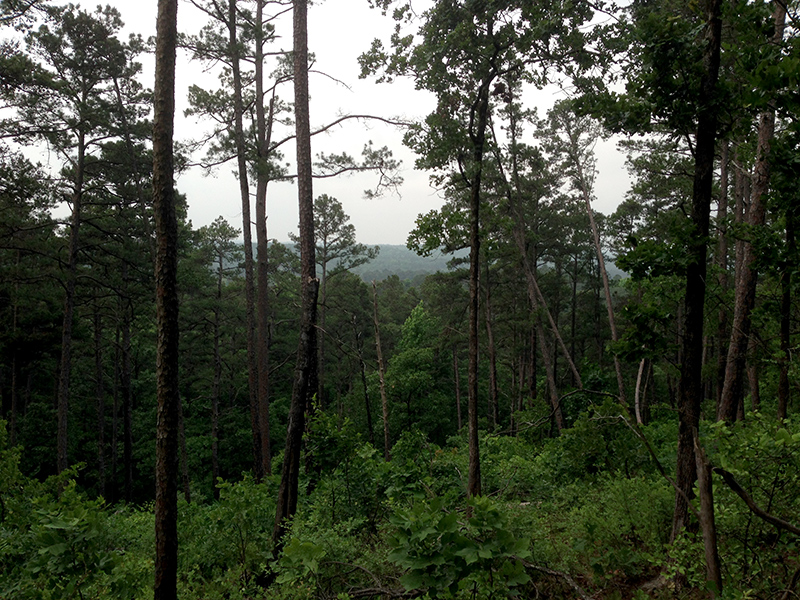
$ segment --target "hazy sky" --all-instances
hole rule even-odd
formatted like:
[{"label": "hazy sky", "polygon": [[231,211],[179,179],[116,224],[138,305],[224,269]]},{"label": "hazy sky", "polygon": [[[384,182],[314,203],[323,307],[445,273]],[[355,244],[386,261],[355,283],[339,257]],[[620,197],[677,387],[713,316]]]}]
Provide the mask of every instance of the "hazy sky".
[{"label": "hazy sky", "polygon": [[[309,48],[316,56],[315,73],[310,78],[312,130],[344,114],[372,114],[384,117],[421,118],[434,106],[432,98],[414,89],[412,81],[397,81],[391,84],[377,84],[372,80],[358,80],[357,56],[366,50],[375,37],[386,39],[394,26],[391,19],[368,7],[367,0],[324,0],[309,6]],[[355,226],[359,241],[370,244],[404,244],[417,216],[441,205],[441,198],[428,184],[428,174],[413,170],[414,155],[401,145],[402,132],[385,125],[352,121],[312,139],[312,152],[346,152],[357,156],[369,140],[377,146],[387,145],[403,163],[404,184],[399,194],[370,200],[363,199],[363,191],[373,186],[377,178],[370,174],[314,181],[314,196],[325,193],[339,198]],[[200,168],[193,168],[178,179],[178,189],[188,196],[190,218],[196,227],[208,224],[220,215],[240,229],[242,225],[238,184],[232,174],[235,164],[219,166],[213,173],[204,175]],[[176,139],[181,140],[201,137],[208,124],[183,116],[189,84],[197,84],[210,89],[217,88],[216,74],[191,61],[185,52],[178,54],[176,88]],[[621,201],[628,186],[623,159],[611,143],[602,143],[598,148],[597,210],[608,213]],[[268,236],[283,241],[298,227],[296,187],[288,183],[271,184],[268,196]],[[141,33],[145,38],[155,34],[156,0],[112,0],[107,3],[119,9],[128,32]],[[180,1],[178,14],[179,30],[185,33],[197,33],[205,21],[204,15],[186,1]],[[540,114],[562,95],[557,89],[534,93],[525,102],[540,106]],[[289,14],[281,25],[277,47],[291,49],[291,19]],[[144,83],[152,88],[152,58],[143,56]],[[285,99],[291,101],[293,91],[288,85],[278,93]],[[283,153],[293,163],[294,146],[287,145]]]}]

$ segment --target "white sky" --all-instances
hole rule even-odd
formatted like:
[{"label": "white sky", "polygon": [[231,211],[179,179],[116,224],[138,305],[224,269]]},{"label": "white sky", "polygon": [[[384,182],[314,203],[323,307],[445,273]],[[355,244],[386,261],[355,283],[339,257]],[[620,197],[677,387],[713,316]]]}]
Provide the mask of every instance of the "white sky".
[{"label": "white sky", "polygon": [[[310,81],[312,130],[343,114],[373,114],[383,117],[422,118],[434,105],[432,98],[414,88],[412,81],[397,81],[391,84],[377,84],[372,80],[359,80],[357,56],[367,50],[375,36],[386,40],[394,25],[391,19],[368,7],[367,0],[323,0],[309,6],[309,46],[317,60],[315,68],[329,76],[312,75]],[[401,145],[402,133],[386,125],[351,122],[312,139],[312,152],[346,152],[358,157],[366,141],[372,140],[377,148],[386,144],[403,163],[404,184],[399,194],[371,200],[363,199],[363,191],[374,185],[376,178],[370,174],[314,181],[314,196],[326,193],[339,199],[355,227],[360,242],[370,244],[404,244],[417,216],[441,206],[441,198],[428,184],[428,175],[413,169],[414,155]],[[196,228],[208,224],[220,215],[237,228],[242,227],[240,198],[232,164],[219,167],[212,175],[204,175],[197,167],[180,176],[177,188],[188,196],[190,218]],[[611,142],[601,142],[596,149],[599,173],[596,181],[597,209],[607,214],[622,200],[629,185],[624,159]],[[189,84],[196,84],[210,89],[217,88],[216,74],[204,72],[199,63],[190,62],[186,53],[179,53],[176,86],[176,139],[199,137],[207,124],[183,116]],[[296,188],[290,183],[271,184],[268,197],[268,236],[283,241],[288,240],[288,231],[296,231],[298,219]],[[106,0],[119,10],[126,25],[125,33],[136,32],[147,38],[155,34],[156,0]],[[178,21],[179,31],[196,34],[205,22],[205,16],[183,0],[179,4]],[[527,102],[540,107],[540,115],[561,96],[554,90],[539,92]],[[279,47],[291,49],[291,16],[285,20]],[[152,58],[144,56],[144,83],[152,88]],[[284,148],[285,159],[293,161],[294,146]],[[291,90],[288,86],[281,94],[284,99],[291,100]],[[83,6],[88,9],[93,3],[85,2]]]}]

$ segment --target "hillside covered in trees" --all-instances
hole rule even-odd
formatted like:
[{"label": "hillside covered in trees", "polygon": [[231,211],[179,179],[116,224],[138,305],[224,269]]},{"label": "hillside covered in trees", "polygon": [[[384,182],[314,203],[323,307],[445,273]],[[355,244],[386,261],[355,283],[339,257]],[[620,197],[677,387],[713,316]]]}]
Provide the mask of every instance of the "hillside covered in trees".
[{"label": "hillside covered in trees", "polygon": [[[356,172],[376,177],[375,196],[400,185],[399,165],[389,148],[366,147],[361,156],[310,153],[325,124],[309,124],[306,2],[191,0],[209,20],[193,35],[175,35],[175,0],[161,0],[156,45],[137,35],[122,40],[119,12],[39,0],[0,1],[0,372],[0,597],[12,599],[134,599],[576,598],[587,599],[742,598],[788,600],[800,595],[800,472],[797,219],[800,203],[797,3],[645,0],[624,3],[438,0],[423,10],[392,0],[370,2],[397,26],[396,34],[363,50],[362,75],[382,85],[404,77],[436,99],[434,111],[416,122],[393,120],[443,199],[441,207],[418,217],[405,249],[361,245],[339,198],[312,194],[312,180]],[[192,161],[236,169],[242,220],[193,228],[173,175]],[[190,113],[210,126],[204,144],[173,144],[175,45],[220,74],[218,89],[189,88]],[[621,138],[633,186],[613,214],[594,210],[595,144],[613,133]],[[286,245],[267,237],[268,191],[286,180],[296,182],[301,227]],[[542,114],[526,103],[530,89],[561,84],[567,97]],[[154,47],[157,85],[150,91],[139,62]],[[293,50],[281,49],[280,15],[292,16]],[[57,169],[36,162],[43,151],[56,157]]]}]

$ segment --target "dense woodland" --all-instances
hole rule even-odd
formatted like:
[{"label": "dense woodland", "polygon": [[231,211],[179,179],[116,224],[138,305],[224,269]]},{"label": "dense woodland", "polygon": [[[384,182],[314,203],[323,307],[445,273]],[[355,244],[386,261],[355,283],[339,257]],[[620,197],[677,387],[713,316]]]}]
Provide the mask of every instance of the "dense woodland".
[{"label": "dense woodland", "polygon": [[[395,122],[443,198],[442,208],[419,216],[407,246],[422,256],[444,252],[448,267],[424,277],[369,268],[381,249],[360,244],[339,199],[312,193],[311,179],[356,171],[375,178],[375,196],[400,184],[399,165],[388,147],[310,158],[316,122],[309,129],[305,1],[190,0],[208,16],[202,30],[174,37],[174,0],[161,0],[157,43],[136,35],[123,40],[117,11],[33,0],[1,0],[0,76],[0,598],[507,598],[749,598],[787,600],[800,595],[800,472],[797,219],[800,208],[800,56],[796,2],[637,0],[628,3],[440,0],[423,9],[392,0],[370,2],[397,26],[396,34],[363,50],[362,75],[382,85],[407,77],[436,98],[436,109],[419,122]],[[169,175],[191,163],[227,166],[237,171],[243,221],[193,228]],[[191,113],[210,128],[202,143],[172,147],[173,44],[220,71],[217,89],[190,88]],[[614,133],[627,155],[632,188],[612,215],[593,210],[596,142]],[[269,188],[297,181],[301,229],[291,243],[279,244],[266,235]],[[543,115],[524,103],[530,89],[561,84],[565,98]],[[294,48],[279,45],[279,16],[293,13]],[[140,72],[143,53],[156,51],[156,88]],[[55,169],[38,164],[44,151]]]}]

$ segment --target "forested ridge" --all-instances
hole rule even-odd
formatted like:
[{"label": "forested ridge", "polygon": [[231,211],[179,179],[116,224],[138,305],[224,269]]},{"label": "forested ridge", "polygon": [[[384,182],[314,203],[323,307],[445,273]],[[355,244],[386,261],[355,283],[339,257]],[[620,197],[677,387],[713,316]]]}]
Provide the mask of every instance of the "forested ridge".
[{"label": "forested ridge", "polygon": [[[313,192],[313,180],[357,173],[373,179],[371,198],[398,189],[403,173],[390,148],[366,145],[360,155],[315,153],[314,137],[333,125],[311,123],[306,1],[188,0],[208,17],[200,30],[181,29],[176,0],[159,0],[158,35],[122,37],[118,10],[34,0],[1,0],[0,25],[0,599],[120,598],[289,599],[422,598],[741,599],[786,600],[800,596],[800,471],[797,222],[800,199],[798,4],[778,1],[639,0],[621,5],[579,1],[439,0],[421,9],[397,0],[370,1],[397,29],[359,57],[362,75],[381,87],[406,77],[436,100],[431,113],[417,121],[382,115],[352,117],[356,128],[372,118],[398,128],[443,200],[440,208],[418,216],[406,247],[426,261],[410,261],[397,247],[362,245],[339,198]],[[236,170],[242,221],[193,227],[174,175],[192,164]],[[189,87],[189,114],[209,127],[203,140],[173,139],[176,48],[219,73],[219,88]],[[613,213],[595,210],[596,142],[611,135],[625,152],[632,186]],[[300,225],[285,244],[267,230],[270,190],[289,181],[297,187]],[[560,85],[563,98],[542,115],[529,102],[534,89]],[[146,52],[156,52],[156,86],[151,90],[139,64]]]}]

